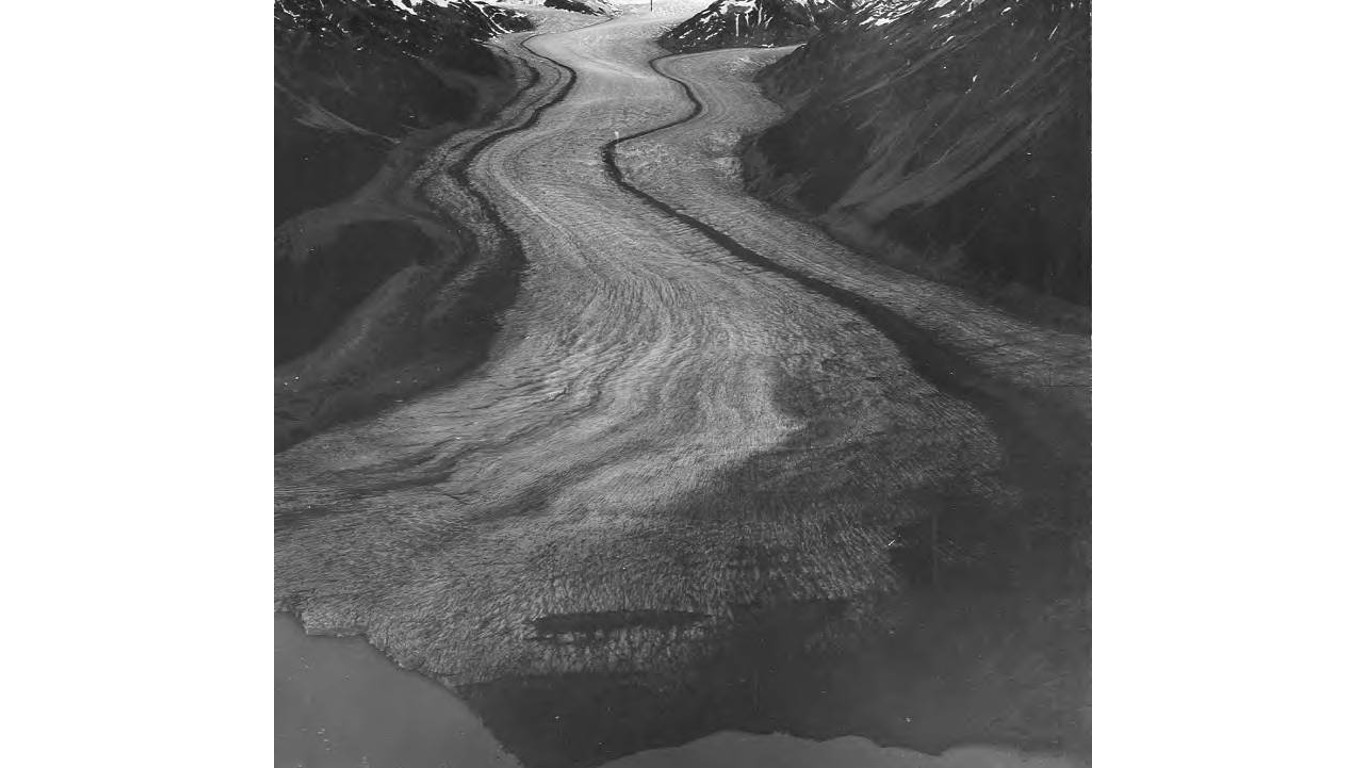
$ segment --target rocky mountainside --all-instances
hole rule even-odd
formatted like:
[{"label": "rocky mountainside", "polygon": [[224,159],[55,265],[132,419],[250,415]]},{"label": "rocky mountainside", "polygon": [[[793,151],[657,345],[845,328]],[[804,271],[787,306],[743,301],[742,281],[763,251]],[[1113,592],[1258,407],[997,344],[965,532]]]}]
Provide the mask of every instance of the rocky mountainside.
[{"label": "rocky mountainside", "polygon": [[780,46],[800,43],[848,16],[853,0],[719,0],[701,12],[668,32],[659,41],[662,46],[674,52],[690,52],[737,46]]},{"label": "rocky mountainside", "polygon": [[411,131],[470,117],[501,88],[511,84],[499,60],[479,42],[501,32],[531,28],[530,19],[515,11],[470,0],[450,0],[444,6],[420,1],[404,7],[388,0],[275,0],[275,132],[276,224],[304,210],[344,198],[372,176],[393,144]]},{"label": "rocky mountainside", "polygon": [[619,10],[607,0],[544,0],[544,7],[586,14],[608,16],[615,15]]},{"label": "rocky mountainside", "polygon": [[754,192],[815,218],[838,238],[900,268],[971,286],[999,298],[1090,306],[1090,77],[1091,13],[1089,0],[874,0],[759,74],[766,94],[788,110],[786,119],[748,141],[743,156],[747,182]]}]

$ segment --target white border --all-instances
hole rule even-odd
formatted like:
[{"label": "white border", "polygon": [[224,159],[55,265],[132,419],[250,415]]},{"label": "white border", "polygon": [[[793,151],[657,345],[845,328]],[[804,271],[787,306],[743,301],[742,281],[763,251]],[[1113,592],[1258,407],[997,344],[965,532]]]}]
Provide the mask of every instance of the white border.
[{"label": "white border", "polygon": [[[1361,713],[1362,500],[1354,485],[1361,460],[1362,237],[1362,4],[1100,2],[1095,16],[1096,765],[1107,766],[1348,765],[1360,760],[1350,739]],[[271,762],[270,292],[270,21],[266,3],[68,3],[7,8],[5,129],[11,168],[6,180],[6,522],[7,762],[16,765],[256,766]]]}]

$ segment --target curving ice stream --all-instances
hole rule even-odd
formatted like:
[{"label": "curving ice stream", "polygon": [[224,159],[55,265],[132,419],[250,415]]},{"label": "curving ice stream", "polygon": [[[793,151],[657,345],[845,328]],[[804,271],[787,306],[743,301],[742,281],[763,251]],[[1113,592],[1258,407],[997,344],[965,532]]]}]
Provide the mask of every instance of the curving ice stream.
[{"label": "curving ice stream", "polygon": [[[791,621],[790,635],[826,639],[830,622],[858,622],[882,596],[898,590],[892,555],[902,525],[958,508],[1010,511],[1029,495],[1011,456],[1046,445],[1048,456],[1071,456],[1089,417],[1089,339],[1030,327],[945,288],[879,266],[744,194],[728,159],[739,136],[777,117],[745,75],[785,51],[727,51],[663,60],[651,39],[681,16],[627,16],[561,33],[507,35],[496,43],[527,67],[527,87],[494,127],[437,146],[403,192],[470,226],[487,249],[515,237],[526,262],[519,290],[486,363],[460,380],[307,439],[277,456],[276,601],[312,632],[364,636],[394,662],[454,687],[566,674],[671,676],[721,652],[757,623]],[[849,739],[826,742],[729,734],[612,763],[623,766],[763,764],[791,754],[794,765],[868,764],[893,766],[1044,765],[1051,763],[924,756]],[[453,697],[439,716],[411,727],[469,733],[489,760],[510,760]],[[299,656],[334,653],[276,621]]]}]

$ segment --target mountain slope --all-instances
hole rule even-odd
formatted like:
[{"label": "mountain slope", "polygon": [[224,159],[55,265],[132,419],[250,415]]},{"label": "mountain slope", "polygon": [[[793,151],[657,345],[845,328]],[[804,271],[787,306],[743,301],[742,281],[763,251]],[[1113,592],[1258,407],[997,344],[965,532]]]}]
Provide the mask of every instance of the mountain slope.
[{"label": "mountain slope", "polygon": [[603,0],[544,0],[545,7],[592,15],[610,16],[617,14],[617,9],[610,3]]},{"label": "mountain slope", "polygon": [[531,28],[529,18],[514,11],[467,0],[453,0],[445,7],[423,2],[408,10],[385,0],[277,0],[275,7],[275,102],[276,224],[306,209],[335,201],[357,188],[372,176],[393,144],[411,131],[469,117],[499,89],[511,83],[497,59],[478,43],[500,32]]},{"label": "mountain slope", "polygon": [[844,18],[848,13],[852,0],[718,0],[706,9],[666,33],[659,41],[662,46],[674,52],[690,52],[737,46],[781,46],[803,42],[821,30]]},{"label": "mountain slope", "polygon": [[851,17],[760,74],[766,94],[789,110],[786,119],[750,140],[743,156],[748,183],[753,191],[814,217],[837,237],[898,267],[966,284],[999,296],[1039,295],[1090,306],[1090,0],[882,0],[860,6]]}]

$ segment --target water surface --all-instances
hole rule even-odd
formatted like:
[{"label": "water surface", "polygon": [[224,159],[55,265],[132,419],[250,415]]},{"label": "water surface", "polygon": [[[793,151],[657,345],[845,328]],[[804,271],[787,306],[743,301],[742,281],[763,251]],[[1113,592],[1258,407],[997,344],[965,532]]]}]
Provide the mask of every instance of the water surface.
[{"label": "water surface", "polygon": [[275,615],[275,765],[279,768],[521,768],[521,764],[507,753],[465,704],[434,681],[395,666],[361,638],[342,638],[307,635],[297,621],[286,614]]}]

